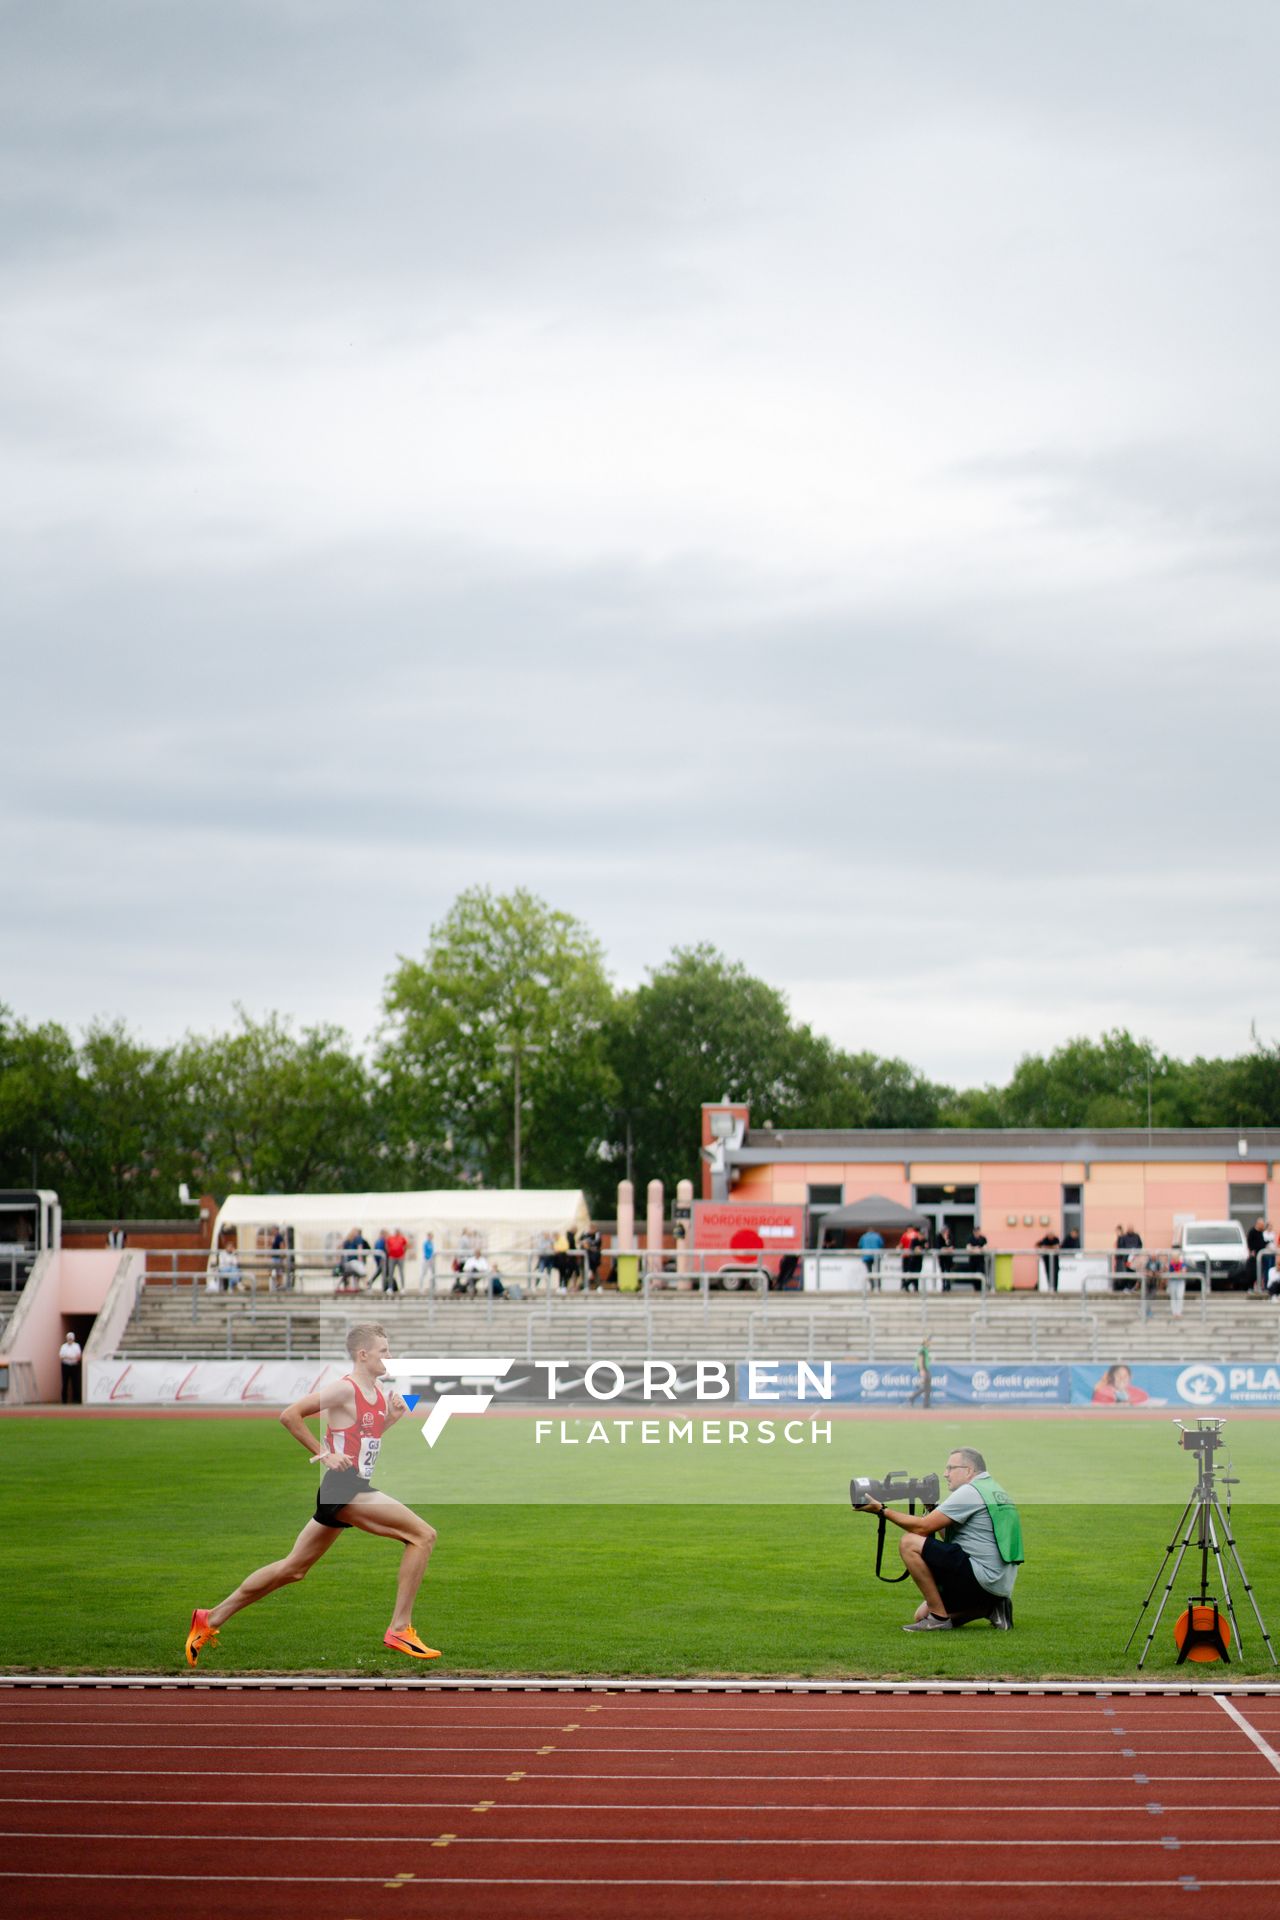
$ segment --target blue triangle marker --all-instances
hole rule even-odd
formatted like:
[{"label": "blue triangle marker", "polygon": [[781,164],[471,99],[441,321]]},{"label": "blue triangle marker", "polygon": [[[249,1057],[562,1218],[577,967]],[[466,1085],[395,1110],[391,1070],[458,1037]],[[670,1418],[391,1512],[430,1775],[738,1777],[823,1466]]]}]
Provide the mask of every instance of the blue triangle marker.
[{"label": "blue triangle marker", "polygon": [[402,1395],[406,1405],[411,1411],[418,1405],[419,1395],[406,1393]]}]

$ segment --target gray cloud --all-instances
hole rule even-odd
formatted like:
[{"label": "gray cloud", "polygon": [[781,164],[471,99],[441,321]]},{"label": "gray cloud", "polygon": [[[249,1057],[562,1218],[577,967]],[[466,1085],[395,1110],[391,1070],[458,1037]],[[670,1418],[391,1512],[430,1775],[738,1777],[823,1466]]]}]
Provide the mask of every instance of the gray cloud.
[{"label": "gray cloud", "polygon": [[847,1044],[885,1047],[959,1080],[1005,1073],[1019,1049],[1122,1020],[1185,1052],[1246,1045],[1249,1017],[1280,1030],[1268,824],[1274,815],[1276,481],[1274,9],[1090,3],[1053,16],[1020,6],[700,4],[627,9],[300,0],[49,5],[7,14],[0,84],[0,254],[7,348],[0,386],[1,663],[24,723],[22,773],[5,784],[12,912],[0,918],[0,996],[33,1017],[121,1012],[157,1036],[225,1019],[233,998],[370,1028],[393,955],[415,951],[464,885],[531,886],[592,924],[625,981],[681,943],[708,937],[792,991],[796,1008]]}]

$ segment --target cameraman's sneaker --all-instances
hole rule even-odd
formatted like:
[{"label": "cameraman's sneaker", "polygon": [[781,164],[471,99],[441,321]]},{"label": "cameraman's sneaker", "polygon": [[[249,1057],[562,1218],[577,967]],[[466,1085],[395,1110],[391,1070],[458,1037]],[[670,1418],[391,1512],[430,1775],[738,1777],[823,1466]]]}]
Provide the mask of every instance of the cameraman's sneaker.
[{"label": "cameraman's sneaker", "polygon": [[988,1617],[993,1628],[1000,1630],[1011,1630],[1013,1622],[1013,1610],[1011,1600],[1002,1599],[997,1601],[996,1605]]},{"label": "cameraman's sneaker", "polygon": [[904,1625],[903,1631],[951,1630],[953,1624],[952,1619],[948,1615],[938,1616],[928,1612],[924,1618]]}]

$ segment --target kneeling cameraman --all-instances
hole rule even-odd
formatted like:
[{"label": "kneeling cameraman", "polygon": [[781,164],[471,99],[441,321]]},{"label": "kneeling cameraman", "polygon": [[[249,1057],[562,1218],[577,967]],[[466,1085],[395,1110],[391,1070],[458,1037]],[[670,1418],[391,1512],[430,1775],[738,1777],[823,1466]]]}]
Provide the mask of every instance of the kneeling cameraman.
[{"label": "kneeling cameraman", "polygon": [[1003,1631],[1012,1627],[1012,1591],[1023,1556],[1020,1524],[1016,1507],[987,1471],[983,1455],[970,1447],[958,1447],[951,1452],[945,1469],[949,1492],[931,1513],[915,1515],[891,1509],[873,1500],[859,1510],[883,1516],[902,1530],[899,1554],[923,1597],[913,1622],[904,1627],[905,1632],[948,1629],[982,1618]]}]

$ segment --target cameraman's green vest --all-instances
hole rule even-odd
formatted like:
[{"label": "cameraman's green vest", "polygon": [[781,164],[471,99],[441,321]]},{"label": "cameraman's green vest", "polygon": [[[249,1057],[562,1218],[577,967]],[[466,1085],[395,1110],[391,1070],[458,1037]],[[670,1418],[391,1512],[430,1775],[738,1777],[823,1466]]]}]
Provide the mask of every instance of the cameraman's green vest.
[{"label": "cameraman's green vest", "polygon": [[975,1477],[972,1483],[983,1499],[989,1514],[1002,1561],[1007,1564],[1022,1564],[1024,1560],[1023,1542],[1018,1512],[1009,1495],[989,1474],[985,1473]]}]

